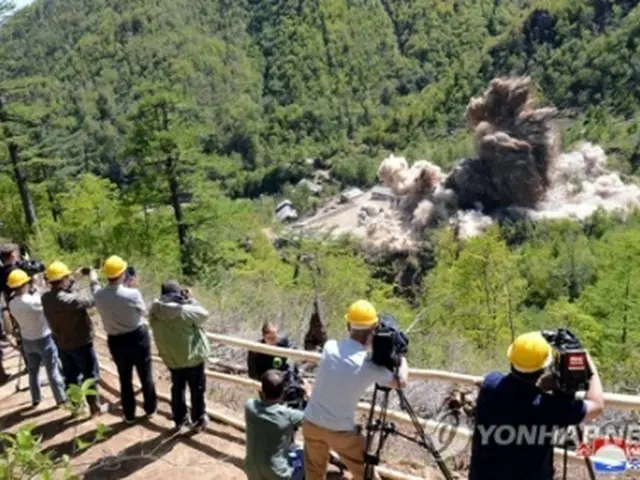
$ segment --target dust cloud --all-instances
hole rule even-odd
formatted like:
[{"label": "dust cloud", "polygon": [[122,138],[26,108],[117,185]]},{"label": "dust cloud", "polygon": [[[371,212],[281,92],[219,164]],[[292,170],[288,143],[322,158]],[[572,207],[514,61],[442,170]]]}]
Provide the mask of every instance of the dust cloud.
[{"label": "dust cloud", "polygon": [[555,218],[585,219],[600,207],[608,211],[640,207],[640,187],[623,183],[618,174],[607,169],[607,158],[602,148],[586,142],[574,152],[561,153],[558,131],[554,122],[557,113],[554,108],[534,108],[532,83],[529,77],[493,79],[483,96],[471,100],[467,108],[467,119],[474,133],[476,156],[459,161],[448,175],[429,161],[421,160],[410,165],[405,158],[391,155],[381,163],[378,172],[380,182],[391,189],[398,198],[397,204],[366,218],[363,226],[366,233],[365,242],[372,246],[394,251],[412,250],[419,244],[425,229],[447,224],[454,227],[459,238],[467,238],[480,234],[502,217]]}]

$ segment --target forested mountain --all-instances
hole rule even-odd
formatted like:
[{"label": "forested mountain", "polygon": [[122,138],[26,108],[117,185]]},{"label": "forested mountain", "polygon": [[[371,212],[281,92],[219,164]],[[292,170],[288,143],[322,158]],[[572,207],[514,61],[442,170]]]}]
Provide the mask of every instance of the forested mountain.
[{"label": "forested mountain", "polygon": [[[346,179],[358,180],[355,165],[385,150],[435,156],[434,161],[447,164],[466,152],[465,136],[455,133],[464,126],[464,106],[496,75],[532,73],[545,99],[572,114],[588,112],[597,118],[592,140],[598,141],[622,121],[634,118],[640,96],[640,12],[636,1],[584,0],[566,2],[474,0],[440,1],[346,0],[252,1],[178,1],[54,0],[37,2],[19,13],[0,30],[3,59],[0,74],[4,80],[36,83],[25,97],[5,87],[6,109],[19,108],[19,103],[37,101],[47,111],[31,112],[49,125],[40,139],[46,158],[55,155],[69,168],[105,175],[120,185],[129,177],[131,164],[126,151],[126,135],[140,102],[152,94],[170,95],[180,110],[175,113],[181,122],[198,128],[193,145],[204,160],[210,180],[221,181],[227,192],[235,197],[277,192],[283,181],[302,172],[285,173],[276,169],[308,157],[335,161]],[[627,155],[636,145],[616,145]]]},{"label": "forested mountain", "polygon": [[[28,243],[45,259],[58,255],[72,262],[95,262],[116,251],[147,267],[149,281],[180,272],[213,289],[223,285],[234,306],[251,304],[260,315],[283,313],[269,303],[276,291],[306,296],[310,283],[291,284],[292,263],[283,263],[255,233],[271,221],[274,196],[287,191],[314,168],[331,169],[331,176],[345,185],[372,185],[380,159],[390,152],[447,166],[473,151],[464,113],[469,100],[483,91],[492,77],[529,73],[537,83],[540,99],[559,108],[568,128],[563,138],[567,149],[579,138],[600,143],[621,171],[633,175],[640,162],[640,8],[638,0],[37,0],[0,25],[0,140],[5,147],[0,152],[3,235]],[[614,221],[598,217],[578,233],[567,223],[535,233],[511,252],[503,239],[476,240],[475,247],[503,259],[502,269],[520,268],[519,277],[506,287],[495,276],[496,288],[512,288],[514,303],[497,303],[479,317],[468,313],[485,300],[466,289],[477,265],[472,258],[454,256],[452,241],[410,261],[435,268],[429,272],[413,269],[439,297],[422,296],[422,281],[410,304],[397,297],[396,266],[386,261],[370,269],[351,246],[305,246],[324,259],[323,295],[331,301],[327,313],[336,315],[354,295],[368,295],[409,315],[429,304],[429,321],[447,335],[458,327],[470,333],[466,338],[481,350],[504,340],[506,319],[519,328],[538,326],[551,319],[585,327],[593,345],[619,353],[617,367],[638,358],[630,349],[618,349],[623,335],[640,320],[634,292],[616,291],[625,305],[608,308],[605,301],[619,283],[611,274],[630,279],[639,272],[608,268],[609,277],[598,277],[598,262],[620,257],[633,242],[632,226],[614,228]],[[435,364],[448,360],[445,349],[423,355]],[[609,239],[609,229],[624,233],[624,239]],[[571,245],[580,250],[567,251],[566,238],[579,238]],[[513,305],[525,311],[513,322]],[[609,334],[599,321],[617,325]],[[614,372],[622,378],[630,371],[622,367]],[[451,313],[453,304],[469,308]],[[640,341],[631,334],[623,343]]]}]

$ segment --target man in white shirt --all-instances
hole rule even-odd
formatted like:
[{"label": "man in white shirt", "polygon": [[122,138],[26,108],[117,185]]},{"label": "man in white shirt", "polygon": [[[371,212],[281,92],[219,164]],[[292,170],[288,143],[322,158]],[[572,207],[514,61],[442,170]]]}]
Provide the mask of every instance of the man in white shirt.
[{"label": "man in white shirt", "polygon": [[406,360],[402,358],[397,381],[391,371],[372,362],[369,353],[378,318],[375,308],[368,301],[360,300],[350,305],[346,317],[350,336],[340,341],[330,340],[324,345],[314,388],[305,411],[305,419],[303,423],[305,480],[324,480],[331,450],[336,452],[355,480],[362,480],[365,468],[364,457],[365,441],[355,423],[355,415],[360,396],[374,383],[392,388],[404,387],[408,377],[408,366]]},{"label": "man in white shirt", "polygon": [[95,303],[108,337],[108,347],[119,372],[121,402],[126,423],[135,422],[135,398],[133,386],[133,368],[135,367],[142,386],[145,410],[147,417],[154,416],[157,406],[157,396],[154,383],[151,353],[151,338],[145,319],[147,309],[141,293],[138,289],[123,285],[127,277],[128,263],[114,254],[105,261],[103,271],[108,278],[109,284],[94,293]]},{"label": "man in white shirt", "polygon": [[7,277],[7,286],[13,290],[13,296],[9,302],[8,307],[13,317],[18,324],[21,334],[23,347],[26,358],[29,377],[29,383],[33,407],[37,406],[41,401],[41,392],[39,378],[40,365],[44,364],[51,390],[58,405],[64,404],[67,399],[63,382],[58,365],[58,351],[48,324],[44,315],[40,294],[35,288],[30,292],[31,278],[22,269],[14,269]]}]

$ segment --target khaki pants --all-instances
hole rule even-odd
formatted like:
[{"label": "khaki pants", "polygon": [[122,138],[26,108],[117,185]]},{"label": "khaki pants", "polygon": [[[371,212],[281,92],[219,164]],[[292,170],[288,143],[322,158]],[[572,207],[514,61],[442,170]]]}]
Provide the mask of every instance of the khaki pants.
[{"label": "khaki pants", "polygon": [[[304,458],[305,480],[324,480],[329,460],[330,449],[339,455],[341,460],[352,475],[354,480],[363,480],[365,471],[364,452],[366,444],[365,438],[356,432],[342,431],[344,432],[331,431],[311,423],[305,420],[302,425],[302,431],[304,439]],[[380,478],[375,474],[373,478]]]}]

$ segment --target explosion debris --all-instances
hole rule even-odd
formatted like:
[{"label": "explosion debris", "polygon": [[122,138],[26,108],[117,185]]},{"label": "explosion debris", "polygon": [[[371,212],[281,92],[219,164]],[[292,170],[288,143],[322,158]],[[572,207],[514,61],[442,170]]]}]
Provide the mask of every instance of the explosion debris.
[{"label": "explosion debris", "polygon": [[[346,212],[339,212],[338,230],[364,236],[364,244],[376,249],[407,252],[418,247],[425,229],[444,224],[452,225],[460,239],[480,234],[500,218],[565,218],[584,219],[600,207],[609,211],[640,207],[640,187],[623,183],[618,174],[607,170],[605,152],[598,146],[586,142],[573,152],[561,154],[558,131],[554,122],[557,111],[553,108],[538,108],[533,105],[533,83],[529,77],[495,78],[481,97],[473,98],[468,105],[466,115],[474,134],[476,157],[459,160],[450,173],[444,174],[439,167],[425,160],[419,160],[410,165],[405,158],[391,155],[382,162],[378,170],[379,181],[390,189],[399,199],[380,207],[359,209],[359,218],[349,226]],[[321,223],[312,219],[305,224]],[[322,223],[328,223],[325,213]]]}]

